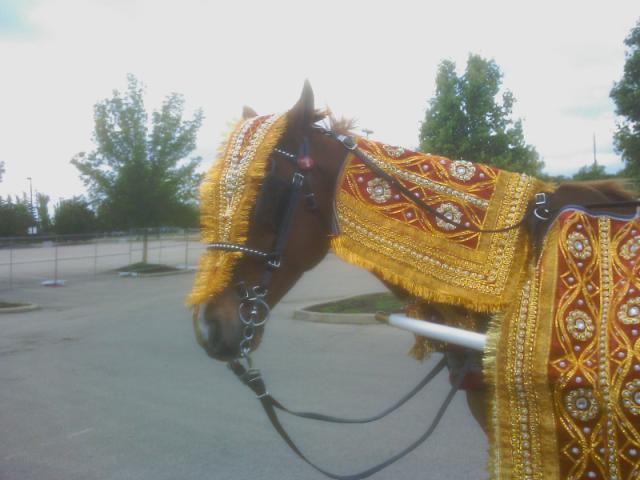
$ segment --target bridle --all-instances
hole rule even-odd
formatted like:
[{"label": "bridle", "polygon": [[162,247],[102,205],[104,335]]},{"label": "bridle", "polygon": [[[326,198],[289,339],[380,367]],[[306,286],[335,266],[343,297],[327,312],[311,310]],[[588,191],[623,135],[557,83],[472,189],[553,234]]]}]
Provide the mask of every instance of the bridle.
[{"label": "bridle", "polygon": [[[406,448],[380,464],[354,475],[337,475],[320,468],[306,457],[292,440],[280,422],[276,409],[298,417],[333,423],[359,424],[372,422],[383,418],[403,405],[425,387],[447,364],[446,356],[442,358],[412,390],[392,406],[379,414],[371,417],[358,419],[340,418],[318,413],[291,410],[275,399],[268,391],[260,371],[252,366],[251,355],[251,345],[258,328],[264,326],[271,311],[265,299],[268,293],[274,272],[279,268],[290,234],[295,213],[300,202],[300,195],[304,193],[308,209],[315,210],[315,198],[309,182],[309,175],[315,163],[309,155],[309,139],[305,134],[300,145],[297,155],[276,147],[273,153],[285,158],[295,166],[282,218],[277,228],[277,234],[272,250],[267,251],[241,244],[225,243],[212,243],[207,245],[207,250],[212,250],[241,253],[264,261],[265,269],[258,284],[249,287],[242,281],[235,286],[239,297],[238,315],[243,326],[238,358],[228,362],[228,366],[241,382],[253,391],[276,431],[297,456],[324,475],[337,480],[358,480],[369,477],[408,454],[429,438],[440,421],[466,376],[474,367],[470,352],[466,352],[463,367],[452,377],[450,390],[425,433]],[[372,162],[351,137],[337,133],[314,124],[313,129],[340,142],[346,150],[345,159],[350,152],[357,156],[371,171],[391,184],[405,197],[430,214],[449,224],[479,233],[495,233],[506,232],[520,227],[529,222],[547,223],[559,210],[550,208],[550,194],[546,192],[537,193],[533,202],[521,220],[515,224],[497,229],[481,229],[472,225],[463,226],[444,215],[414,195],[397,179],[384,171]],[[640,205],[638,201],[588,205],[587,208],[627,207]]]}]

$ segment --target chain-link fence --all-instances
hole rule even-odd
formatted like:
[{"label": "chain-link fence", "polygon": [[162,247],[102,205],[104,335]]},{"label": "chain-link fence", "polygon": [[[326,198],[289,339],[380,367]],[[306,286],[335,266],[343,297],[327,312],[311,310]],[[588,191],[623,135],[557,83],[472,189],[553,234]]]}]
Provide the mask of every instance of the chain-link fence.
[{"label": "chain-link fence", "polygon": [[[42,284],[59,285],[72,280],[80,280],[107,273],[116,275],[120,268],[143,261],[143,231],[134,232],[114,232],[98,234],[36,236],[18,237],[0,237],[0,289],[7,289],[19,286]],[[204,247],[199,243],[199,230],[177,230],[161,229],[148,232],[148,263],[168,265],[179,269],[192,269],[197,263],[198,258]]]}]

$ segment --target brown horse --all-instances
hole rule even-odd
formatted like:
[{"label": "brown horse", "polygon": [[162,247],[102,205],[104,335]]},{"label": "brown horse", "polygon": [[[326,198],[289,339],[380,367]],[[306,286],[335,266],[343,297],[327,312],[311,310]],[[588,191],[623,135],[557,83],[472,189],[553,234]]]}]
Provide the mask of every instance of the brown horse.
[{"label": "brown horse", "polygon": [[[314,160],[306,188],[315,195],[315,208],[304,208],[302,197],[297,200],[300,208],[295,208],[278,268],[273,270],[264,300],[269,307],[276,305],[304,273],[320,262],[329,251],[336,189],[336,182],[347,153],[342,143],[311,126],[323,116],[315,110],[312,90],[307,82],[300,99],[287,114],[287,127],[276,148],[282,152],[299,152],[304,142],[305,154]],[[252,255],[243,255],[237,262],[227,287],[204,305],[200,321],[194,323],[199,341],[211,357],[226,362],[241,355],[240,346],[243,340],[243,325],[238,313],[241,299],[235,286],[242,281],[247,285],[259,285],[265,270],[265,259]],[[279,155],[271,155],[268,174],[251,215],[246,244],[257,251],[270,252],[279,237],[279,227],[287,213],[286,202],[290,180],[300,166]],[[565,183],[558,186],[546,207],[553,212],[566,204],[583,205],[632,200],[633,196],[620,182],[607,181],[603,182]],[[473,414],[484,429],[486,408],[484,390],[468,392],[468,399]],[[260,328],[245,347],[253,351],[259,346],[261,335]],[[386,282],[390,289],[405,299],[411,297],[402,287]],[[545,229],[539,228],[532,234],[533,244],[539,244]],[[242,117],[251,118],[257,114],[245,106]],[[633,213],[628,209],[617,209],[615,213]],[[346,125],[332,124],[333,131]]]}]

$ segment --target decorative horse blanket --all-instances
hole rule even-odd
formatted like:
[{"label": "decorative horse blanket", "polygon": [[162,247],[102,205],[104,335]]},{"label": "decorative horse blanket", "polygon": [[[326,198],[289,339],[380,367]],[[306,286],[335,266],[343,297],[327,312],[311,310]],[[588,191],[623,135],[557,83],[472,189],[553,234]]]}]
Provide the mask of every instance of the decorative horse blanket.
[{"label": "decorative horse blanket", "polygon": [[638,278],[640,243],[640,219],[626,220],[590,215],[580,210],[570,209],[562,212],[546,238],[541,257],[534,266],[518,300],[502,319],[495,320],[490,331],[490,345],[486,353],[485,376],[494,389],[491,417],[491,473],[495,479],[634,479],[640,476],[640,285]]},{"label": "decorative horse blanket", "polygon": [[523,228],[497,233],[478,233],[464,227],[474,226],[479,229],[498,229],[518,223],[524,215],[533,195],[550,187],[529,176],[499,170],[489,166],[420,153],[359,138],[358,147],[375,165],[398,179],[417,197],[460,226],[453,225],[423,210],[398,192],[385,180],[377,176],[353,153],[347,157],[336,191],[336,213],[341,232],[332,242],[333,251],[347,261],[370,270],[391,283],[401,286],[415,296],[424,300],[463,306],[477,312],[501,312],[518,293],[526,271],[525,265],[529,254],[529,243]]}]

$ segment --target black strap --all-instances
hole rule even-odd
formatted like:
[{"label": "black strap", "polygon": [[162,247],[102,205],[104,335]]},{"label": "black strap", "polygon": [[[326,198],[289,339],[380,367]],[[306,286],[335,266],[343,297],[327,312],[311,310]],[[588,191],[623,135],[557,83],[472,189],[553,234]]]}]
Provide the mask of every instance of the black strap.
[{"label": "black strap", "polygon": [[[399,408],[412,398],[420,391],[447,366],[447,360],[444,356],[413,389],[390,407],[377,414],[370,417],[360,418],[349,418],[337,417],[314,412],[307,412],[291,410],[285,406],[273,397],[271,399],[275,408],[297,417],[311,419],[330,423],[347,424],[361,424],[373,422],[383,418]],[[252,370],[247,371],[238,361],[230,362],[229,366],[242,382],[254,391],[257,397],[269,393],[259,389],[263,387],[257,381],[257,377],[261,377],[260,371]]]},{"label": "black strap", "polygon": [[[390,457],[389,459],[361,472],[350,475],[337,475],[321,468],[307,458],[292,440],[280,422],[276,410],[276,402],[268,392],[260,373],[256,370],[246,371],[239,362],[231,362],[229,366],[243,382],[253,390],[260,402],[272,425],[291,450],[301,459],[319,472],[335,480],[360,480],[368,477],[376,473],[399,460],[414,450],[429,438],[439,423],[463,381],[470,367],[467,361],[455,379],[445,399],[423,435],[417,439],[406,448]],[[318,417],[326,417],[322,415],[312,414]]]}]

